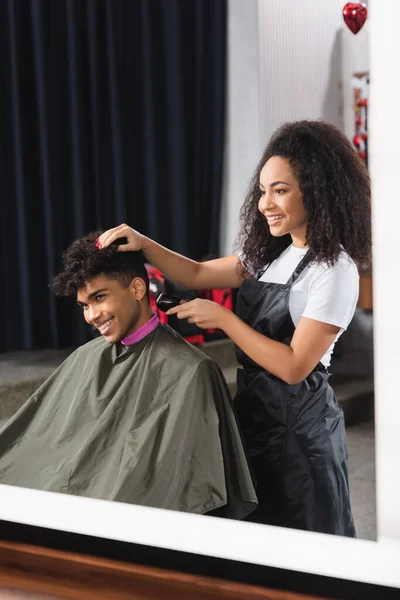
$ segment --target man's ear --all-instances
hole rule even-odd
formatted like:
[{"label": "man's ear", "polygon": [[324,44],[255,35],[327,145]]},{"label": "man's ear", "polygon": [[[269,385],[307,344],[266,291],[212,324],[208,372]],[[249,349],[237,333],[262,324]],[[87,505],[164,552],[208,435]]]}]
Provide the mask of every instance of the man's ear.
[{"label": "man's ear", "polygon": [[133,278],[129,286],[130,290],[132,293],[135,299],[140,302],[145,298],[146,294],[146,285],[143,279],[139,277],[134,277],[136,278]]}]

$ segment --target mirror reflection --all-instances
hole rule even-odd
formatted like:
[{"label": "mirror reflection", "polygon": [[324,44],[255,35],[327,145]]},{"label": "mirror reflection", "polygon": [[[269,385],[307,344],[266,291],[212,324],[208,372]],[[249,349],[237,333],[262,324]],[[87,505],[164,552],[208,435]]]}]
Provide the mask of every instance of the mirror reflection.
[{"label": "mirror reflection", "polygon": [[[27,8],[15,2],[6,14],[8,138],[6,208],[9,226],[3,231],[9,259],[4,265],[8,291],[1,301],[7,318],[0,350],[1,378],[0,483],[351,537],[375,539],[371,231],[368,161],[368,57],[366,51],[367,21],[356,33],[342,17],[342,8],[335,0],[327,0],[304,22],[304,5],[288,23],[289,4],[275,14],[270,4],[234,0],[157,3],[49,3],[44,0]],[[270,27],[280,38],[282,52],[278,53]]]}]

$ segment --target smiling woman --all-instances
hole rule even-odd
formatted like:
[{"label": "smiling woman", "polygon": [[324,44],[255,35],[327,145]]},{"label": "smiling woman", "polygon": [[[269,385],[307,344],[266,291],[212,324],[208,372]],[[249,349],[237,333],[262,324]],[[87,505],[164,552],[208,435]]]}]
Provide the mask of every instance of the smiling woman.
[{"label": "smiling woman", "polygon": [[290,233],[293,241],[293,245],[301,248],[305,247],[306,230],[307,226],[306,214],[303,202],[303,198],[298,181],[295,176],[288,160],[279,156],[272,156],[265,164],[260,174],[260,198],[258,206],[260,213],[265,216],[272,235],[281,236]]},{"label": "smiling woman", "polygon": [[[370,185],[368,173],[349,141],[337,128],[323,121],[300,121],[284,125],[275,132],[264,152],[250,184],[248,193],[241,211],[242,227],[240,238],[245,260],[245,266],[259,275],[272,260],[291,244],[301,247],[310,247],[315,261],[335,263],[343,247],[354,260],[369,262],[371,258],[371,228]],[[265,219],[275,208],[279,208],[281,200],[277,201],[278,196],[288,194],[290,199],[287,209],[295,221],[290,222],[287,214],[281,228],[266,228]],[[266,202],[259,191],[268,192],[264,184],[270,187]],[[273,185],[280,180],[289,183],[291,187]]]},{"label": "smiling woman", "polygon": [[119,250],[142,250],[147,260],[164,272],[167,277],[188,288],[197,289],[228,286],[240,287],[235,315],[213,302],[197,299],[167,311],[202,328],[221,328],[237,347],[237,357],[242,367],[238,372],[238,389],[235,406],[257,484],[258,509],[247,518],[257,522],[355,537],[349,494],[346,443],[343,413],[328,382],[330,357],[336,341],[352,320],[358,297],[358,273],[353,259],[369,259],[371,248],[369,175],[349,142],[336,127],[321,121],[301,121],[284,125],[272,137],[256,170],[242,209],[241,251],[239,255],[198,263],[169,251],[123,224],[106,232],[99,237],[100,248],[106,249],[120,237],[127,237],[127,244]]}]

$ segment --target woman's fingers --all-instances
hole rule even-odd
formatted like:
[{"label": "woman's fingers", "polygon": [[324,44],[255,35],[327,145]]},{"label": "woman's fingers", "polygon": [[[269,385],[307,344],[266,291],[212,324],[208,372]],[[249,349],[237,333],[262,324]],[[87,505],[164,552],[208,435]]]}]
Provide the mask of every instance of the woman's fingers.
[{"label": "woman's fingers", "polygon": [[187,318],[191,316],[191,312],[190,307],[191,302],[186,301],[179,305],[170,309],[165,313],[168,315],[176,315],[178,319],[180,319]]},{"label": "woman's fingers", "polygon": [[117,250],[122,252],[127,251],[137,251],[142,249],[143,245],[143,236],[125,224],[119,226],[105,231],[97,240],[100,248],[104,248],[107,247],[115,241],[123,237],[127,238],[127,243],[118,246]]},{"label": "woman's fingers", "polygon": [[166,315],[176,315],[178,319],[188,319],[188,322],[195,324],[201,329],[212,328],[220,328],[222,321],[222,317],[227,312],[226,309],[214,302],[207,300],[198,298],[177,306],[168,310]]},{"label": "woman's fingers", "polygon": [[169,315],[175,315],[179,319],[187,319],[189,323],[193,324],[202,329],[213,328],[220,328],[222,321],[221,317],[225,312],[226,310],[214,302],[199,298],[179,305],[168,310],[166,314]]},{"label": "woman's fingers", "polygon": [[187,319],[192,316],[190,311],[183,311],[182,309],[182,311],[175,313],[178,319]]},{"label": "woman's fingers", "polygon": [[107,230],[101,234],[97,240],[102,247],[106,247],[116,239],[123,237],[121,232],[126,227],[126,224],[123,224],[116,227]]}]

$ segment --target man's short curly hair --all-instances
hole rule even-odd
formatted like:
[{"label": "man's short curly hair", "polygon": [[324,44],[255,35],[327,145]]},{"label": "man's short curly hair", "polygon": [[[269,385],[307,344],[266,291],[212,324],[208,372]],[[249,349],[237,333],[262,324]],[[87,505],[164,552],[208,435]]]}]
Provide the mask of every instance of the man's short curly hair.
[{"label": "man's short curly hair", "polygon": [[103,231],[95,231],[73,242],[63,254],[63,269],[53,280],[50,287],[57,296],[73,296],[92,279],[99,275],[103,275],[110,279],[118,280],[123,287],[128,287],[134,277],[139,277],[145,281],[148,296],[149,283],[148,276],[142,253],[135,251],[118,252],[116,247],[127,242],[126,238],[121,238],[106,248],[100,249],[96,247],[96,241]]},{"label": "man's short curly hair", "polygon": [[279,237],[272,236],[265,219],[258,209],[260,196],[259,181],[261,170],[271,157],[278,156],[288,160],[299,183],[307,219],[306,243],[310,248],[315,261],[334,265],[343,247],[354,260],[369,265],[371,252],[371,220],[370,179],[365,165],[358,156],[347,138],[335,126],[323,121],[302,121],[284,124],[272,137],[253,176],[240,214],[242,226],[237,242],[244,255],[244,266],[251,273],[260,274],[263,268],[277,258],[292,241],[289,234]]}]

